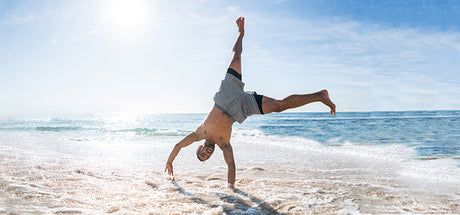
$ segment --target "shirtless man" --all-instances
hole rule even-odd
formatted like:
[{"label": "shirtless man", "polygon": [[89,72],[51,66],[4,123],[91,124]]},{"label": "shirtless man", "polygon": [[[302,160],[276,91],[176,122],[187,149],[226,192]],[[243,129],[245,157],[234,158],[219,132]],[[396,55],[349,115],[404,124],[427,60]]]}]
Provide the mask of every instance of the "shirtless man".
[{"label": "shirtless man", "polygon": [[219,91],[215,94],[214,99],[215,105],[205,119],[198,128],[175,145],[167,161],[165,171],[171,176],[173,176],[173,161],[181,149],[197,141],[206,140],[204,144],[199,146],[197,150],[197,156],[199,160],[204,161],[210,158],[216,144],[223,152],[225,161],[228,166],[228,186],[234,188],[236,167],[234,160],[232,147],[230,141],[232,130],[232,126],[235,121],[241,123],[249,116],[255,114],[266,114],[274,112],[281,112],[285,110],[299,107],[314,102],[321,102],[329,107],[331,115],[335,115],[335,104],[329,99],[328,90],[322,90],[313,94],[291,95],[281,100],[277,100],[251,92],[244,92],[243,88],[244,84],[241,80],[241,64],[242,42],[244,34],[244,17],[239,17],[236,21],[239,34],[232,50],[233,55],[225,77],[221,84]]}]

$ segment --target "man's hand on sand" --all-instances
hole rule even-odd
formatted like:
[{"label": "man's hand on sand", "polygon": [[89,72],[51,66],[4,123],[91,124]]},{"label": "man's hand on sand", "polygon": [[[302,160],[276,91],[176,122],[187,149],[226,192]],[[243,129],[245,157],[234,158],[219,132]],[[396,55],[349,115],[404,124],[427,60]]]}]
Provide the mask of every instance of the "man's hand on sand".
[{"label": "man's hand on sand", "polygon": [[244,17],[239,17],[236,21],[236,23],[238,27],[238,32],[241,32],[239,33],[244,34]]},{"label": "man's hand on sand", "polygon": [[174,181],[173,167],[171,163],[166,163],[165,173],[166,172]]}]

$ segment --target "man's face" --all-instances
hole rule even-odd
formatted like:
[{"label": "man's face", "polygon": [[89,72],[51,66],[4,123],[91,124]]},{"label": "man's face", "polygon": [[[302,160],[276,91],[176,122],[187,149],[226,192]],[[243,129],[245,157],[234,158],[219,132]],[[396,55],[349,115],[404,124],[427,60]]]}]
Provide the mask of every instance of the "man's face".
[{"label": "man's face", "polygon": [[198,157],[203,161],[208,160],[213,153],[214,149],[211,147],[205,145],[201,145],[199,146],[199,150]]}]

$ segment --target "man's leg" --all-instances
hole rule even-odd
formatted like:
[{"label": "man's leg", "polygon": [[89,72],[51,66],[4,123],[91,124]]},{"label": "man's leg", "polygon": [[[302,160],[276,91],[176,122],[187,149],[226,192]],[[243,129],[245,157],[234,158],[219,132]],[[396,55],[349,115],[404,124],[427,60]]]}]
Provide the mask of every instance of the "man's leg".
[{"label": "man's leg", "polygon": [[238,27],[239,34],[232,49],[232,59],[230,63],[229,68],[231,68],[240,74],[241,74],[241,60],[242,46],[242,42],[244,35],[244,19],[243,17],[239,17],[236,21],[236,23]]},{"label": "man's leg", "polygon": [[321,102],[331,108],[330,114],[335,115],[335,105],[330,99],[327,90],[323,90],[318,92],[310,94],[295,95],[291,95],[281,100],[277,100],[264,96],[262,100],[262,107],[264,114],[275,112],[280,112],[284,111],[288,109],[296,108],[313,102]]}]

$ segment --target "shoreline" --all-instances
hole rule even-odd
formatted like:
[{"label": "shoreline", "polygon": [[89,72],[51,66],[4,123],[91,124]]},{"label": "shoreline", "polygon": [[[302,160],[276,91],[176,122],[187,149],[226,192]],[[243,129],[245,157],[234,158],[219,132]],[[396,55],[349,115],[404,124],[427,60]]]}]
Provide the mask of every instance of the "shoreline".
[{"label": "shoreline", "polygon": [[[373,159],[365,156],[361,157],[335,151],[327,151],[335,148],[326,146],[310,147],[303,150],[275,145],[244,142],[235,137],[234,150],[237,164],[236,191],[226,188],[226,166],[219,149],[208,162],[202,163],[195,158],[194,147],[184,149],[174,163],[176,178],[175,182],[168,180],[163,172],[165,159],[175,142],[168,139],[167,144],[160,147],[153,144],[137,145],[133,143],[126,145],[113,143],[109,146],[99,142],[88,142],[62,141],[57,145],[78,144],[71,154],[40,149],[36,152],[24,150],[24,146],[12,144],[8,147],[0,144],[1,160],[0,190],[9,195],[7,202],[14,205],[10,210],[7,205],[0,205],[4,211],[18,213],[27,211],[35,213],[128,213],[132,214],[159,213],[181,214],[186,213],[214,214],[227,213],[262,213],[277,214],[334,213],[338,214],[379,213],[460,213],[460,207],[458,203],[460,193],[457,184],[447,184],[439,180],[434,180],[428,183],[426,178],[405,176],[397,171],[405,166],[411,166],[410,161],[390,159]],[[274,142],[286,144],[286,140],[273,140]],[[418,162],[438,162],[443,159]],[[89,158],[84,156],[88,151],[92,153]],[[134,160],[131,156],[141,156]]]}]

